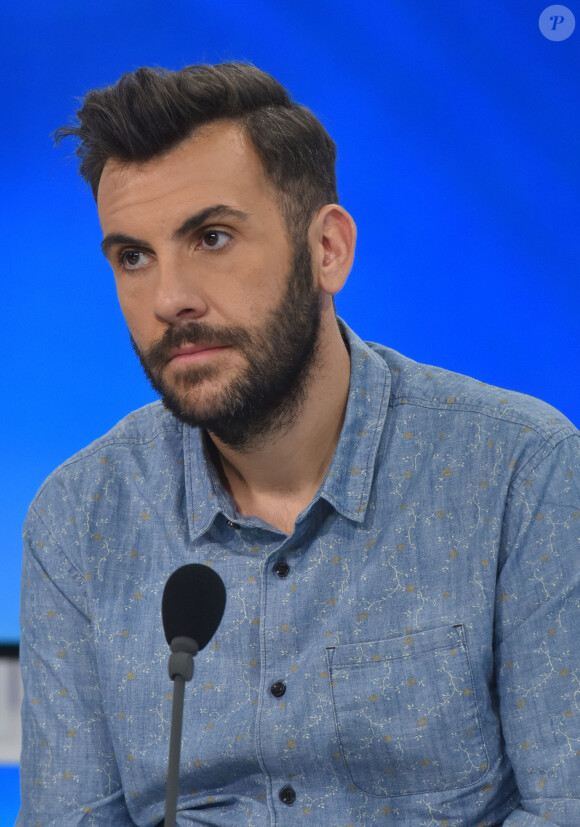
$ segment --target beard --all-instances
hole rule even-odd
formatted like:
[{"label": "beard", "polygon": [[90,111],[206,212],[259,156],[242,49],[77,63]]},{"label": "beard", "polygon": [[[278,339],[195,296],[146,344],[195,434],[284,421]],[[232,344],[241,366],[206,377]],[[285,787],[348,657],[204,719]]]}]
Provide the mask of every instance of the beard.
[{"label": "beard", "polygon": [[[243,451],[262,444],[266,439],[289,429],[293,424],[307,394],[310,379],[317,361],[321,317],[320,296],[314,287],[310,251],[307,240],[296,244],[284,296],[259,327],[248,329],[238,326],[214,326],[195,321],[181,326],[168,328],[160,340],[144,351],[140,351],[132,336],[131,341],[147,378],[167,409],[179,420],[189,426],[204,428],[230,447]],[[204,401],[196,397],[196,389],[219,380],[220,368],[211,364],[199,366],[189,365],[178,373],[170,385],[161,376],[173,350],[189,344],[213,344],[230,346],[243,354],[247,365],[224,386],[216,389],[210,396],[206,388]]]}]

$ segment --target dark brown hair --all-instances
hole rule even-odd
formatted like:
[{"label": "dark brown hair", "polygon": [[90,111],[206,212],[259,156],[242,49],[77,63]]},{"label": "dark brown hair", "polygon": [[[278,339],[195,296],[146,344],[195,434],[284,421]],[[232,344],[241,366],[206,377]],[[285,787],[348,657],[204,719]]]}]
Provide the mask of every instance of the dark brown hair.
[{"label": "dark brown hair", "polygon": [[293,102],[282,85],[271,76],[251,65],[242,63],[225,63],[216,65],[194,65],[175,71],[145,67],[123,75],[114,85],[91,91],[86,95],[76,124],[55,130],[56,143],[69,135],[80,139],[75,152],[80,159],[80,174],[89,184],[96,199],[100,179],[105,163],[112,158],[128,162],[144,162],[167,153],[202,125],[219,120],[231,120],[238,123],[249,138],[279,196],[280,205],[291,235],[304,231],[321,205],[337,202],[335,171],[336,148],[333,141],[317,118],[305,107]]}]

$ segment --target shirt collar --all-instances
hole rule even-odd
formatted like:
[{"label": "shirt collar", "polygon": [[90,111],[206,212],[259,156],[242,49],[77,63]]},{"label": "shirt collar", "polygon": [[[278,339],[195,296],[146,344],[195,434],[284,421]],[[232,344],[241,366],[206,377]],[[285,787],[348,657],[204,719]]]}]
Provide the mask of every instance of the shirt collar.
[{"label": "shirt collar", "polygon": [[205,435],[201,429],[183,426],[183,443],[185,470],[186,500],[190,538],[195,539],[207,531],[219,513],[223,513],[228,519],[234,520],[234,507],[231,499],[223,487],[216,468],[211,458]]},{"label": "shirt collar", "polygon": [[[378,447],[384,426],[391,384],[391,376],[386,362],[365,344],[340,318],[341,331],[350,351],[351,369],[349,391],[343,426],[334,456],[322,485],[314,499],[325,498],[343,517],[362,523],[369,498]],[[183,444],[186,480],[187,509],[191,539],[195,539],[207,531],[218,514],[223,513],[228,519],[235,520],[235,510],[231,499],[223,487],[211,458],[203,433],[200,429],[183,427]]]},{"label": "shirt collar", "polygon": [[385,422],[391,385],[390,371],[385,361],[365,344],[343,321],[339,319],[341,330],[350,350],[351,368],[349,393],[343,426],[335,454],[319,493],[342,515],[357,522],[362,522],[366,511],[373,479],[376,457]]}]

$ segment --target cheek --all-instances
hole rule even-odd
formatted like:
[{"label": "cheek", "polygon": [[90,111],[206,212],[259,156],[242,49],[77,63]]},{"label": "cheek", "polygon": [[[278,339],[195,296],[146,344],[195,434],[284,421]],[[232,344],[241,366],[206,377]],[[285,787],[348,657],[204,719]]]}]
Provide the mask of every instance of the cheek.
[{"label": "cheek", "polygon": [[157,324],[151,311],[151,307],[146,295],[142,291],[128,290],[125,286],[121,286],[117,282],[117,295],[121,311],[131,334],[139,347],[147,346],[162,333],[156,333],[155,328]]},{"label": "cheek", "polygon": [[134,302],[132,302],[124,289],[120,288],[118,281],[116,287],[117,297],[121,311],[128,326],[131,327],[133,322],[134,310]]},{"label": "cheek", "polygon": [[235,269],[229,272],[228,277],[219,290],[212,291],[211,306],[218,316],[226,317],[234,323],[247,321],[253,323],[279,305],[285,293],[290,266],[283,257],[271,257],[250,263],[243,271]]}]

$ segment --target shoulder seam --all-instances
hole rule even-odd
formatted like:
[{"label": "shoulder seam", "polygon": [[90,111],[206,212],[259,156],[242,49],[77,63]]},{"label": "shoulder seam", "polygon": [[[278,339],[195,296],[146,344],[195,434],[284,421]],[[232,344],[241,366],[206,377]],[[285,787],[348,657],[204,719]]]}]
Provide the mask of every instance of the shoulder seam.
[{"label": "shoulder seam", "polygon": [[560,433],[567,432],[560,439],[578,433],[574,425],[568,422],[563,423],[553,432],[542,431],[538,426],[523,418],[507,415],[503,416],[493,409],[489,409],[482,405],[466,404],[454,401],[446,404],[438,400],[430,400],[409,395],[392,398],[389,402],[390,407],[412,403],[419,407],[429,408],[434,410],[471,412],[494,419],[498,421],[528,428],[546,442],[550,442]]},{"label": "shoulder seam", "polygon": [[[80,580],[81,590],[84,596],[88,597],[86,591],[83,572],[75,565],[67,554],[62,546],[56,538],[53,532],[49,527],[35,506],[36,497],[29,509],[29,512],[32,512],[39,523],[41,523],[44,528],[49,535],[53,543],[58,549],[72,570],[77,573]],[[31,547],[31,552],[35,559],[41,566],[44,572],[44,568]]]},{"label": "shoulder seam", "polygon": [[509,485],[506,497],[506,507],[518,489],[525,481],[529,474],[548,458],[559,445],[568,439],[575,437],[580,437],[573,427],[571,432],[556,439],[554,433],[554,438],[546,439],[538,448],[522,467],[511,481]]},{"label": "shoulder seam", "polygon": [[168,424],[158,423],[158,427],[145,436],[140,438],[107,436],[100,437],[91,444],[82,449],[56,467],[41,484],[32,502],[33,506],[37,501],[47,484],[60,472],[112,446],[127,445],[144,445],[152,441],[158,437],[161,432],[171,430]]}]

